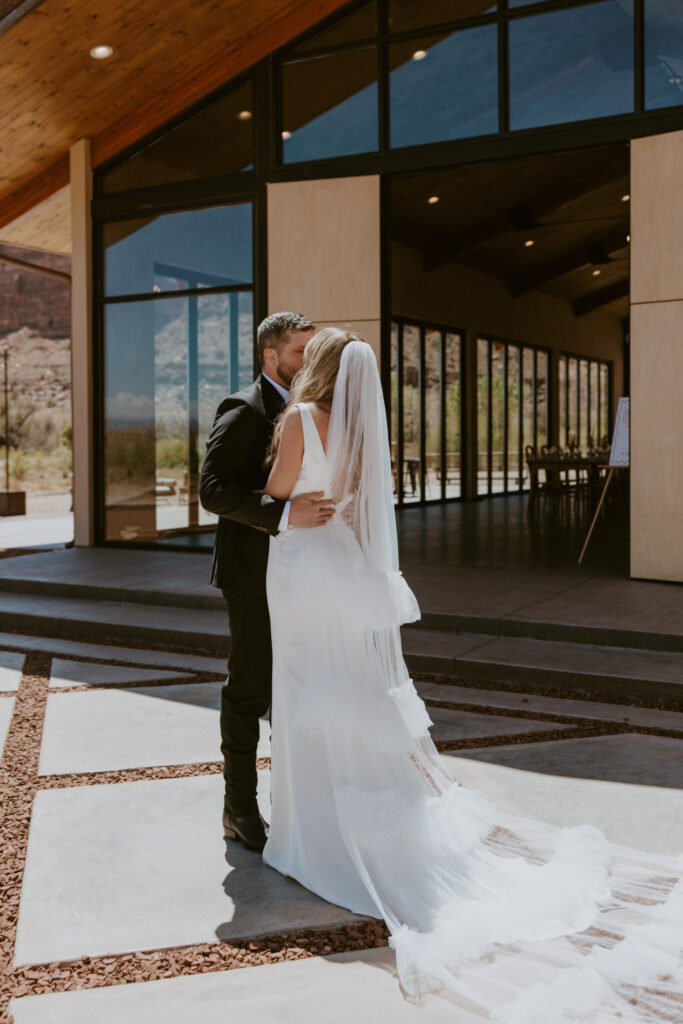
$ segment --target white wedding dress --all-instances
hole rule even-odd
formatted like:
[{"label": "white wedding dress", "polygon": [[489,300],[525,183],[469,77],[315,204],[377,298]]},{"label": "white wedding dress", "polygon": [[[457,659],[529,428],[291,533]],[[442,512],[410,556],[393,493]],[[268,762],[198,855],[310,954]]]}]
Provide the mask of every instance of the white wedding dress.
[{"label": "white wedding dress", "polygon": [[[403,992],[413,1000],[447,985],[486,1019],[507,1024],[683,1022],[683,857],[659,857],[616,845],[591,825],[560,828],[510,815],[482,795],[451,780],[429,735],[430,718],[408,675],[400,650],[400,623],[419,617],[416,601],[397,570],[390,472],[382,398],[374,359],[358,341],[345,348],[331,415],[327,455],[308,407],[299,405],[306,447],[294,495],[315,489],[339,496],[332,477],[347,469],[342,501],[330,523],[315,529],[290,529],[271,540],[267,579],[273,646],[271,821],[263,861],[334,904],[387,921]],[[356,505],[356,530],[346,525],[340,511],[353,493]]]}]

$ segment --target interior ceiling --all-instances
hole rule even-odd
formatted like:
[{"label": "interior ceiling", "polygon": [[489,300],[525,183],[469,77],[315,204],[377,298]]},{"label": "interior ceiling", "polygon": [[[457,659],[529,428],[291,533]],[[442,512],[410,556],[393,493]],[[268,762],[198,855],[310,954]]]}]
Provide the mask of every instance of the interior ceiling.
[{"label": "interior ceiling", "polygon": [[[629,150],[626,144],[579,151],[407,175],[395,179],[392,188],[392,238],[422,251],[425,273],[451,262],[478,269],[505,281],[514,297],[539,289],[570,302],[578,316],[598,308],[619,317],[628,317],[629,249],[629,203],[621,200],[629,191]],[[430,205],[426,200],[436,194],[440,202]],[[528,239],[535,242],[530,248],[523,245]]]},{"label": "interior ceiling", "polygon": [[[0,63],[0,239],[5,239],[5,228],[69,184],[69,149],[79,138],[91,137],[94,166],[103,163],[300,33],[342,6],[345,0],[192,0],[123,0],[107,5],[98,0],[81,0],[76,5],[57,0],[0,1],[0,35],[3,59]],[[113,47],[114,55],[106,60],[93,60],[90,49],[103,43]]]}]

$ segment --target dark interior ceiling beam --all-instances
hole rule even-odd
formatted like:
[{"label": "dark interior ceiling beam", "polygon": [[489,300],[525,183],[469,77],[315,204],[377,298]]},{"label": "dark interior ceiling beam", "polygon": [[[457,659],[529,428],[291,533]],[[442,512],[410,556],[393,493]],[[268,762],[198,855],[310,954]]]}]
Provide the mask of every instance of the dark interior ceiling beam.
[{"label": "dark interior ceiling beam", "polygon": [[612,302],[629,296],[629,278],[624,278],[597,291],[575,300],[572,304],[574,315],[578,317],[594,311]]},{"label": "dark interior ceiling beam", "polygon": [[457,259],[468,252],[511,231],[532,231],[540,226],[567,204],[590,194],[605,185],[623,178],[627,171],[622,152],[619,151],[597,166],[589,167],[586,174],[575,175],[572,179],[560,181],[554,180],[543,192],[539,192],[525,204],[520,204],[474,225],[446,242],[441,242],[424,252],[423,269],[428,272]]},{"label": "dark interior ceiling beam", "polygon": [[610,261],[610,254],[624,248],[627,244],[627,228],[614,232],[599,241],[583,246],[544,263],[540,266],[517,276],[509,283],[512,297],[518,297],[540,288],[549,283],[585,266],[603,264]]}]

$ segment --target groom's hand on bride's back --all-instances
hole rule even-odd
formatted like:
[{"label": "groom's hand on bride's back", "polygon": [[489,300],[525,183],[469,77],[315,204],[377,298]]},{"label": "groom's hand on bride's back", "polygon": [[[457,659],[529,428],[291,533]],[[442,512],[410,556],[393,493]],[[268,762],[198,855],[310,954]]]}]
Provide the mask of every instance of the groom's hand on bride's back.
[{"label": "groom's hand on bride's back", "polygon": [[323,491],[303,493],[292,498],[289,516],[289,525],[293,527],[305,528],[321,526],[330,520],[335,512],[335,505],[329,498],[325,498]]}]

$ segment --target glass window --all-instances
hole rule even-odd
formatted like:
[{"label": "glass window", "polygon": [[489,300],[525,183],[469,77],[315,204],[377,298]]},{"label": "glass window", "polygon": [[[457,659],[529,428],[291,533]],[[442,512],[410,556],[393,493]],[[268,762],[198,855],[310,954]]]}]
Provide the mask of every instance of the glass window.
[{"label": "glass window", "polygon": [[491,24],[437,36],[424,37],[390,45],[390,134],[392,147],[416,145],[497,132],[498,122],[497,26]]},{"label": "glass window", "polygon": [[620,6],[610,0],[511,20],[509,26],[510,96],[510,127],[520,129],[626,113],[633,109],[633,33],[632,0],[624,0]]},{"label": "glass window", "polygon": [[174,213],[131,221],[116,222],[104,225],[105,267],[105,295],[111,296],[183,290],[189,288],[242,285],[252,282],[252,214],[250,202],[224,207]]},{"label": "glass window", "polygon": [[608,438],[610,433],[609,385],[610,381],[609,367],[605,364],[600,364],[600,440],[602,441]]},{"label": "glass window", "polygon": [[444,482],[443,498],[460,498],[461,490],[461,403],[462,399],[461,386],[461,335],[450,333],[445,334],[445,404],[446,440]]},{"label": "glass window", "polygon": [[568,435],[568,421],[567,417],[568,397],[567,362],[566,357],[560,357],[558,372],[559,374],[558,384],[559,396],[559,445],[566,448]]},{"label": "glass window", "polygon": [[549,441],[548,434],[549,405],[548,400],[548,356],[546,352],[536,351],[536,446],[540,449],[543,445],[547,445]]},{"label": "glass window", "polygon": [[284,163],[344,156],[377,150],[378,144],[377,60],[376,47],[370,46],[362,49],[284,63],[282,70],[283,84],[282,135]]},{"label": "glass window", "polygon": [[569,356],[561,354],[559,365],[560,428],[559,444],[572,448],[579,448],[585,451],[604,442],[609,434],[609,397],[611,369],[609,363]]},{"label": "glass window", "polygon": [[376,4],[372,2],[344,18],[335,22],[332,26],[313,36],[297,47],[291,52],[299,54],[371,40],[377,36],[377,17]]},{"label": "glass window", "polygon": [[402,341],[403,369],[402,381],[403,411],[403,501],[407,503],[419,501],[421,497],[420,490],[420,446],[421,408],[420,363],[421,333],[419,328],[410,324],[404,324]]},{"label": "glass window", "polygon": [[507,486],[508,492],[518,490],[522,487],[521,470],[523,463],[521,451],[520,418],[520,389],[519,385],[520,375],[520,361],[519,348],[511,344],[508,348],[507,384]]},{"label": "glass window", "polygon": [[425,500],[441,499],[442,425],[441,374],[441,356],[442,334],[437,330],[426,330],[424,342],[425,363],[424,397],[425,411]]},{"label": "glass window", "polygon": [[253,377],[253,317],[251,292],[233,292],[118,303],[105,306],[105,356],[104,379],[105,403],[105,540],[145,541],[211,528],[216,519],[201,508],[198,498],[198,478],[201,460],[218,404],[229,393],[247,385]]},{"label": "glass window", "polygon": [[491,434],[490,445],[491,493],[501,493],[505,491],[504,468],[504,449],[505,391],[506,378],[505,371],[505,346],[499,342],[493,342],[491,348]]},{"label": "glass window", "polygon": [[497,4],[488,0],[438,0],[389,0],[389,32],[394,33],[436,25],[479,16],[496,10]]},{"label": "glass window", "polygon": [[251,169],[253,160],[252,119],[253,109],[252,82],[248,81],[187,120],[110,170],[102,176],[103,190],[107,192],[220,176]]},{"label": "glass window", "polygon": [[645,0],[645,106],[650,109],[683,104],[683,7],[678,0]]},{"label": "glass window", "polygon": [[478,412],[477,421],[478,447],[477,468],[477,494],[487,494],[489,490],[489,449],[490,445],[489,420],[489,341],[482,339],[477,340],[477,406]]},{"label": "glass window", "polygon": [[428,328],[403,321],[391,325],[391,446],[395,497],[402,504],[461,497],[461,336],[441,327]]}]

